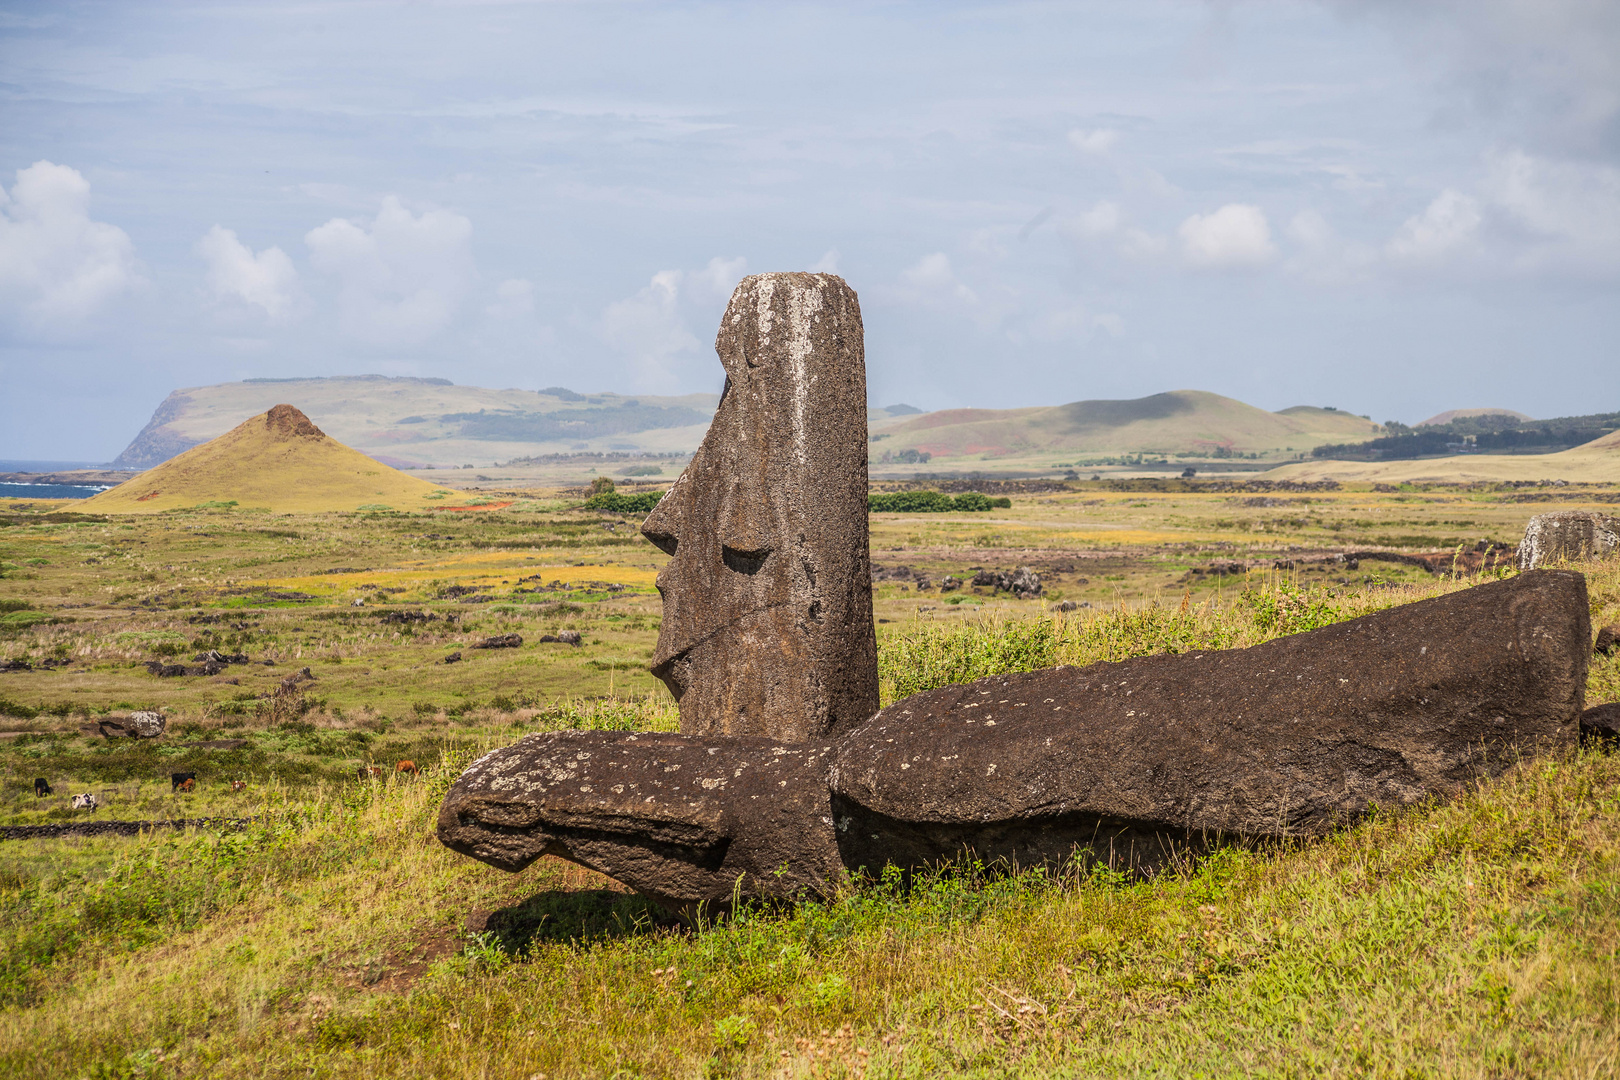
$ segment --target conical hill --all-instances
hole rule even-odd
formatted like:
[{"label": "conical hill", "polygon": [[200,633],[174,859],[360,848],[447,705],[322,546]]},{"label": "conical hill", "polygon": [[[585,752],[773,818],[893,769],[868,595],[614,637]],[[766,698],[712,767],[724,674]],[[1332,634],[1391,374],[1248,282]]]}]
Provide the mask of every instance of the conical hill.
[{"label": "conical hill", "polygon": [[431,507],[444,498],[442,489],[387,466],[327,436],[296,407],[282,403],[210,441],[189,450],[81,504],[92,513],[149,513],[214,504],[286,512],[352,511],[359,509],[414,509]]}]

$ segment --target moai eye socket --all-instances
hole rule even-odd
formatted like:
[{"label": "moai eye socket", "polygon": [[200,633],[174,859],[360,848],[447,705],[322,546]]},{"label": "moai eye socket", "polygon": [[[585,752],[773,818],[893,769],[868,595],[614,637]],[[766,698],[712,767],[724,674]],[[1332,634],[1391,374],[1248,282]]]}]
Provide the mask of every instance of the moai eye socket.
[{"label": "moai eye socket", "polygon": [[722,544],[722,560],[729,569],[741,574],[752,575],[759,571],[770,554],[772,549],[766,548],[750,551],[741,550]]}]

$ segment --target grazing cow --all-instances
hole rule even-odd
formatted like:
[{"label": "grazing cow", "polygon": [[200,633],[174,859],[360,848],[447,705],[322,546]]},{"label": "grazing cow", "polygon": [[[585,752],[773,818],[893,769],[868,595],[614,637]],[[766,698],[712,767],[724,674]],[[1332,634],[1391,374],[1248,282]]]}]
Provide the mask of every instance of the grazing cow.
[{"label": "grazing cow", "polygon": [[383,778],[386,774],[385,770],[379,766],[366,766],[362,765],[357,767],[357,775],[358,779],[363,780],[374,778]]},{"label": "grazing cow", "polygon": [[[195,772],[176,772],[171,774],[171,792],[182,790],[183,785],[195,780],[196,776]],[[189,787],[184,790],[191,790]]]},{"label": "grazing cow", "polygon": [[34,780],[34,790],[37,797],[42,797],[50,795],[53,791],[46,778],[41,777]]},{"label": "grazing cow", "polygon": [[234,792],[240,792],[245,790],[247,786],[246,781],[234,780],[231,783],[231,790]]},{"label": "grazing cow", "polygon": [[98,805],[97,797],[92,793],[83,793],[72,795],[71,804],[73,810],[86,809],[93,811],[97,809]]},{"label": "grazing cow", "polygon": [[194,778],[183,781],[179,786],[177,790],[181,793],[192,793],[195,789],[196,781]]},{"label": "grazing cow", "polygon": [[396,774],[408,774],[413,775],[418,773],[418,768],[414,762],[410,760],[401,760],[396,767]]}]

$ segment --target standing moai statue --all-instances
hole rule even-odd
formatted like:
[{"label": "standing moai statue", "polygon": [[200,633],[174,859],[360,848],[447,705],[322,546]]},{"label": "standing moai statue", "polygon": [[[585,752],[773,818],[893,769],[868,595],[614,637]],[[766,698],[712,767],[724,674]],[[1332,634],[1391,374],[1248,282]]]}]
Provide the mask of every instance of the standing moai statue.
[{"label": "standing moai statue", "polygon": [[736,286],[715,342],[728,379],[713,421],[693,460],[641,528],[645,536],[672,557],[656,580],[664,611],[652,670],[678,698],[683,735],[755,735],[794,742],[830,737],[870,718],[878,709],[878,681],[871,599],[867,491],[867,436],[863,330],[857,295],[839,276],[814,273],[772,273],[750,276]]}]

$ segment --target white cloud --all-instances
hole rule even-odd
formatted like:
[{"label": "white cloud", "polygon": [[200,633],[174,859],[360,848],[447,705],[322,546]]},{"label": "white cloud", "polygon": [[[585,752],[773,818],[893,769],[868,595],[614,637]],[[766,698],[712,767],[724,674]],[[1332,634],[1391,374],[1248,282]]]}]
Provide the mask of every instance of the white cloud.
[{"label": "white cloud", "polygon": [[1074,228],[1081,236],[1092,237],[1111,235],[1120,230],[1123,224],[1123,214],[1117,203],[1102,201],[1073,220]]},{"label": "white cloud", "polygon": [[234,231],[216,225],[196,243],[194,251],[207,263],[207,285],[217,299],[240,302],[260,308],[273,320],[283,320],[297,313],[303,306],[304,298],[298,276],[290,258],[278,247],[272,246],[257,254],[239,240]]},{"label": "white cloud", "polygon": [[533,309],[533,287],[531,282],[526,279],[509,279],[502,282],[497,288],[495,301],[485,308],[486,313],[497,318],[508,319],[531,313]]},{"label": "white cloud", "polygon": [[713,374],[697,371],[702,349],[698,337],[690,328],[688,316],[701,314],[718,325],[718,306],[726,302],[747,268],[744,257],[716,257],[698,271],[666,270],[653,274],[648,284],[632,296],[608,305],[601,316],[601,336],[609,345],[626,356],[632,367],[632,380],[637,390],[674,391],[689,388],[690,378]]},{"label": "white cloud", "polygon": [[736,286],[746,272],[746,259],[740,256],[729,258],[716,256],[703,269],[686,275],[685,290],[691,298],[698,301],[707,300],[729,301]]},{"label": "white cloud", "polygon": [[1482,191],[1507,224],[1524,233],[1519,261],[1539,265],[1553,264],[1572,269],[1613,269],[1620,265],[1620,169],[1607,165],[1554,161],[1517,151],[1493,156]]},{"label": "white cloud", "polygon": [[449,210],[430,210],[414,216],[395,196],[384,198],[377,217],[369,224],[336,218],[309,232],[305,237],[315,269],[338,278],[342,329],[356,339],[376,345],[411,345],[442,332],[456,319],[475,275],[470,243],[471,223],[466,217]]},{"label": "white cloud", "polygon": [[810,273],[818,273],[837,274],[840,255],[837,249],[828,249],[819,260],[808,268]]},{"label": "white cloud", "polygon": [[925,304],[955,306],[963,304],[972,305],[977,303],[976,294],[957,278],[947,254],[937,252],[923,257],[900,273],[903,295],[912,302]]},{"label": "white cloud", "polygon": [[1315,210],[1307,209],[1296,213],[1290,221],[1287,232],[1290,239],[1301,246],[1311,248],[1321,248],[1332,242],[1334,238],[1333,229],[1324,217]]},{"label": "white cloud", "polygon": [[1194,266],[1219,269],[1250,268],[1262,265],[1276,257],[1277,250],[1271,239],[1269,226],[1261,209],[1251,204],[1226,204],[1209,215],[1192,215],[1183,222],[1179,229],[1185,261]]},{"label": "white cloud", "polygon": [[109,302],[137,285],[141,279],[132,241],[121,228],[89,218],[90,184],[77,170],[42,160],[16,173],[16,182],[9,194],[0,186],[0,305],[16,311],[30,328],[48,333],[72,332]]},{"label": "white cloud", "polygon": [[1112,129],[1101,128],[1090,130],[1071,130],[1067,137],[1071,146],[1085,153],[1100,155],[1107,153],[1117,143],[1119,133]]},{"label": "white cloud", "polygon": [[1446,189],[1432,201],[1422,214],[1409,217],[1385,246],[1386,253],[1392,260],[1409,263],[1432,262],[1443,260],[1474,241],[1483,217],[1481,206],[1477,200],[1454,189]]}]

